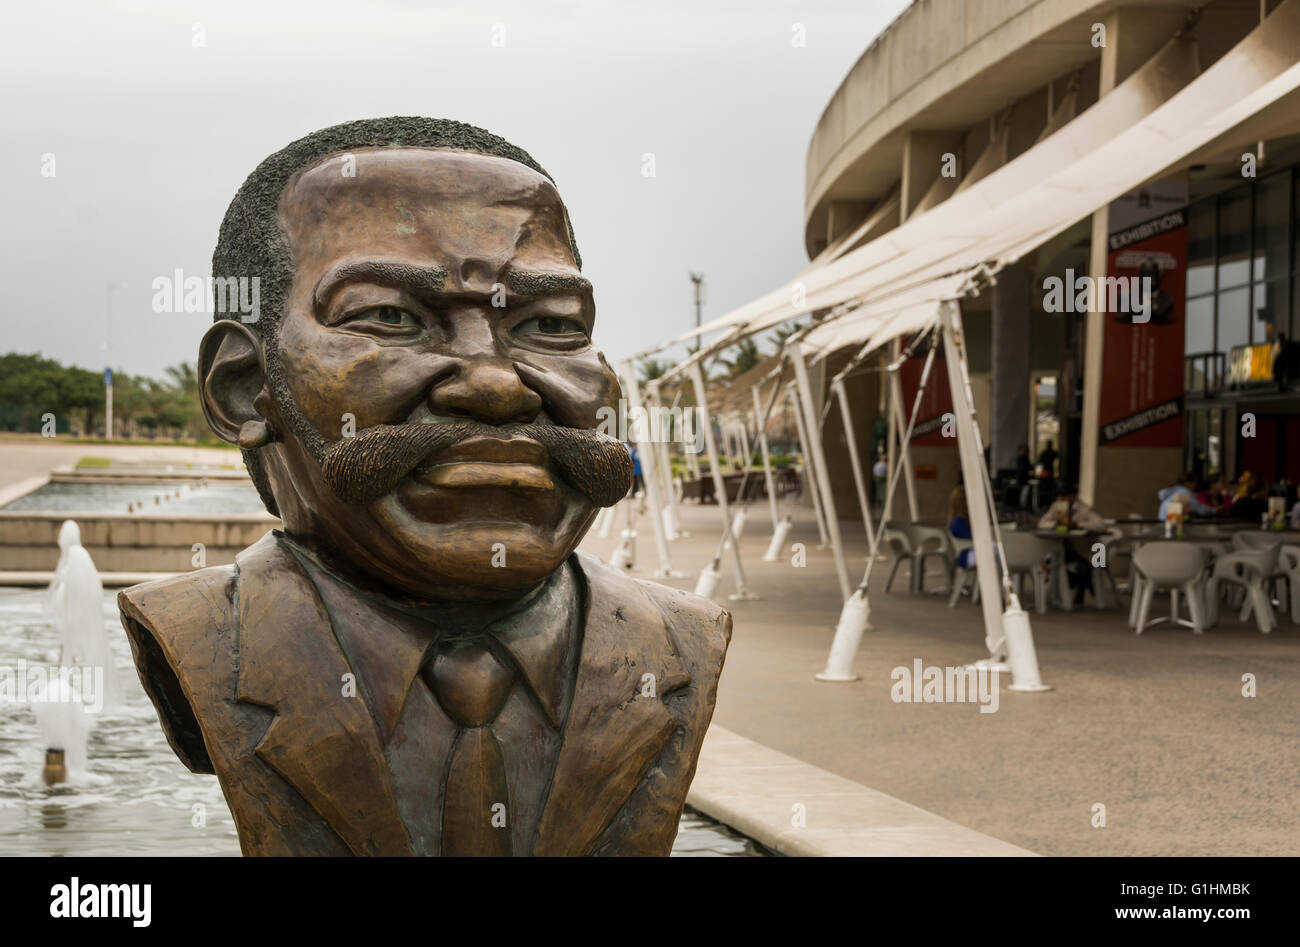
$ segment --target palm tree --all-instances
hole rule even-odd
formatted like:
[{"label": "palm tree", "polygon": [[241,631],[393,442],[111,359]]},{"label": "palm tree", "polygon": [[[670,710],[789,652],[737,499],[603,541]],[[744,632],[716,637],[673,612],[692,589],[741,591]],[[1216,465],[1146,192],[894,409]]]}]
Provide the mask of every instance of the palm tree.
[{"label": "palm tree", "polygon": [[166,368],[165,372],[175,387],[185,394],[197,394],[199,385],[195,368],[193,364],[188,362],[183,362]]},{"label": "palm tree", "polygon": [[797,320],[791,323],[777,326],[773,333],[769,338],[775,345],[778,351],[781,349],[787,339],[803,328],[803,324]]},{"label": "palm tree", "polygon": [[639,363],[639,383],[643,387],[648,383],[661,377],[674,367],[675,363],[669,360],[651,359],[645,359]]},{"label": "palm tree", "polygon": [[730,359],[719,356],[716,361],[726,367],[725,378],[735,378],[752,369],[761,361],[762,354],[757,343],[751,335],[742,340],[731,350],[734,354]]}]

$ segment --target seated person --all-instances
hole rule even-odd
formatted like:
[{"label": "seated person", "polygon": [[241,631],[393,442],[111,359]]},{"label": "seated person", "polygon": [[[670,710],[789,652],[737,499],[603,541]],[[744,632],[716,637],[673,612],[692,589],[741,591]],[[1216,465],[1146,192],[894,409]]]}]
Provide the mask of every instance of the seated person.
[{"label": "seated person", "polygon": [[1232,519],[1237,520],[1249,521],[1258,523],[1263,515],[1268,512],[1268,484],[1262,480],[1251,479],[1251,493],[1234,501],[1229,513]]},{"label": "seated person", "polygon": [[1101,532],[1107,528],[1106,521],[1090,506],[1078,498],[1077,486],[1063,482],[1058,488],[1056,500],[1038,522],[1039,529],[1053,529],[1063,523],[1068,527]]},{"label": "seated person", "polygon": [[1217,513],[1216,509],[1201,502],[1197,497],[1198,478],[1194,472],[1188,471],[1183,473],[1175,485],[1159,490],[1158,497],[1160,503],[1157,518],[1162,521],[1166,521],[1169,505],[1176,499],[1181,500],[1189,514],[1199,516],[1211,516]]},{"label": "seated person", "polygon": [[1197,500],[1204,506],[1213,510],[1216,516],[1225,513],[1229,501],[1226,478],[1220,475],[1208,484],[1205,489],[1197,493]]},{"label": "seated person", "polygon": [[[1038,522],[1039,529],[1054,529],[1063,524],[1068,528],[1077,528],[1099,532],[1104,531],[1107,527],[1106,521],[1094,509],[1079,498],[1076,485],[1064,483],[1058,487],[1057,499]],[[1065,542],[1064,547],[1065,566],[1071,594],[1076,604],[1081,604],[1087,589],[1091,587],[1091,561],[1077,550],[1071,542]]]},{"label": "seated person", "polygon": [[[956,539],[970,540],[972,536],[964,488],[960,481],[950,494],[948,516],[948,532]],[[959,568],[966,569],[975,567],[973,548],[959,550],[956,561]]]}]

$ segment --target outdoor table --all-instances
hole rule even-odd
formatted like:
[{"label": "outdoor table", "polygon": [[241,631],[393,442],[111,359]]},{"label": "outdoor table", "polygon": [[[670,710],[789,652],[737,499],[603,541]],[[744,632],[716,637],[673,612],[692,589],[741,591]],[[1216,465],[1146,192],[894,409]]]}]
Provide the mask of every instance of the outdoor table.
[{"label": "outdoor table", "polygon": [[[1066,565],[1065,546],[1070,539],[1094,539],[1110,535],[1109,530],[1098,530],[1075,528],[1063,532],[1053,528],[1036,528],[1033,534],[1045,539],[1059,541],[1061,545],[1061,552],[1057,558],[1055,583],[1056,596],[1063,611],[1074,611],[1073,597],[1070,593]],[[1098,587],[1094,583],[1094,596],[1098,608],[1103,607]],[[1109,571],[1109,557],[1105,568]]]}]

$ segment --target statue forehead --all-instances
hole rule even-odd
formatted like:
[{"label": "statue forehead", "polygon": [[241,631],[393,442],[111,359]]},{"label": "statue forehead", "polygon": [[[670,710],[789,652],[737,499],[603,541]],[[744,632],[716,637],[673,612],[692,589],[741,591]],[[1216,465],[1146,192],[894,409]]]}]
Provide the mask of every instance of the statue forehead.
[{"label": "statue forehead", "polygon": [[509,158],[472,152],[426,148],[387,147],[358,150],[333,154],[296,173],[286,187],[281,203],[283,209],[322,197],[333,199],[349,191],[372,191],[379,188],[409,188],[432,199],[475,200],[487,204],[505,201],[542,204],[559,203],[559,195],[551,181],[533,169]]},{"label": "statue forehead", "polygon": [[521,163],[498,156],[444,149],[388,147],[336,153],[293,175],[280,199],[280,215],[291,235],[331,217],[338,224],[340,217],[361,218],[399,208],[454,211],[459,215],[495,207],[508,207],[542,225],[548,224],[567,239],[567,229],[560,195],[550,179]]}]

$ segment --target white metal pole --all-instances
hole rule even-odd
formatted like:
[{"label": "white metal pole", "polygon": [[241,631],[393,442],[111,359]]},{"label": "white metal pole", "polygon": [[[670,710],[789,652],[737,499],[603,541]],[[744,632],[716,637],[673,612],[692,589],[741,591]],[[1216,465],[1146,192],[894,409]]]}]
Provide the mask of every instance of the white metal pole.
[{"label": "white metal pole", "polygon": [[[669,443],[675,436],[672,423],[672,411],[664,412],[657,382],[652,382],[648,387],[650,409],[656,414],[658,435],[653,446],[658,452],[660,480],[662,485],[661,496],[665,497],[665,508],[668,527],[666,531],[670,541],[681,535],[680,522],[677,505],[677,498],[673,480],[670,448]],[[680,391],[674,405],[680,399]]]},{"label": "white metal pole", "polygon": [[[725,485],[720,468],[717,447],[712,428],[703,374],[699,361],[691,363],[690,369],[703,424],[706,450],[708,454],[717,503],[721,513],[724,539],[731,534],[731,518]],[[738,542],[731,542],[732,559],[736,570],[736,591],[731,597],[736,600],[749,600],[759,597],[747,590]]]},{"label": "white metal pole", "polygon": [[865,533],[869,546],[874,544],[874,531],[865,481],[860,458],[858,453],[848,398],[843,379],[836,379],[833,384],[840,409],[858,498],[864,523]]},{"label": "white metal pole", "polygon": [[[815,676],[817,680],[828,682],[851,682],[860,678],[852,672],[852,664],[864,633],[870,626],[868,592],[870,580],[884,527],[874,535],[862,581],[843,607],[824,670]],[[921,375],[921,385],[911,411],[911,420],[902,429],[902,438],[904,442],[910,437],[919,409],[924,387],[927,381],[934,361],[936,348],[932,345],[924,363]],[[890,471],[882,515],[882,524],[889,521],[898,483],[898,470]]]},{"label": "white metal pole", "polygon": [[728,421],[720,423],[720,433],[722,434],[724,450],[726,452],[729,470],[733,473],[736,469],[736,454],[734,448],[734,428],[732,422]]},{"label": "white metal pole", "polygon": [[810,447],[815,456],[815,473],[820,486],[825,517],[843,600],[847,600],[853,592],[845,562],[837,515],[830,483],[818,419],[813,408],[814,403],[801,344],[796,342],[786,349],[794,366],[796,382],[801,394],[800,399],[806,415],[805,425]]},{"label": "white metal pole", "polygon": [[[659,496],[661,485],[657,475],[658,458],[653,444],[649,442],[649,431],[641,430],[637,445],[643,469],[643,478],[651,511],[650,519],[660,561],[660,569],[655,573],[655,577],[672,577],[682,575],[673,571],[663,520],[663,506]],[[634,418],[644,418],[639,389],[633,362],[629,359],[622,363],[625,392]]]},{"label": "white metal pole", "polygon": [[901,441],[907,426],[903,418],[902,409],[903,395],[900,376],[901,372],[893,372],[890,376],[890,383],[894,397],[892,398],[895,415],[895,426],[900,438],[899,449],[902,455],[903,480],[906,489],[911,517],[914,521],[919,519],[919,509],[917,500],[913,466],[910,454],[910,445]]},{"label": "white metal pole", "polygon": [[828,546],[828,538],[813,461],[812,454],[809,449],[801,403],[797,390],[792,387],[790,393],[796,421],[796,431],[799,443],[799,448],[805,467],[805,480],[811,499],[820,539],[819,549]]},{"label": "white metal pole", "polygon": [[1002,614],[1004,601],[993,542],[993,527],[984,487],[984,479],[987,474],[975,444],[973,419],[967,407],[961,371],[961,354],[955,344],[953,329],[955,302],[945,301],[941,307],[941,326],[945,350],[948,379],[954,401],[959,453],[966,496],[986,631],[986,639],[991,655],[1000,649],[1002,640]]},{"label": "white metal pole", "polygon": [[776,496],[771,468],[768,442],[766,436],[766,418],[761,405],[757,385],[751,391],[754,407],[754,414],[762,460],[764,468],[765,483],[774,530],[778,527],[780,521],[778,511]]},{"label": "white metal pole", "polygon": [[[951,391],[958,430],[959,448],[972,527],[972,543],[976,556],[990,660],[979,663],[989,667],[1001,667],[1004,654],[1013,674],[1012,690],[1032,692],[1051,690],[1041,681],[1029,616],[1021,607],[1005,566],[1005,553],[998,538],[995,516],[996,506],[975,415],[960,309],[958,300],[948,299],[941,304],[940,315]],[[996,543],[1002,557],[1001,588],[998,582],[998,564],[993,547]],[[996,593],[1004,609],[990,608],[990,593]],[[978,502],[972,504],[972,486],[980,491]]]}]

